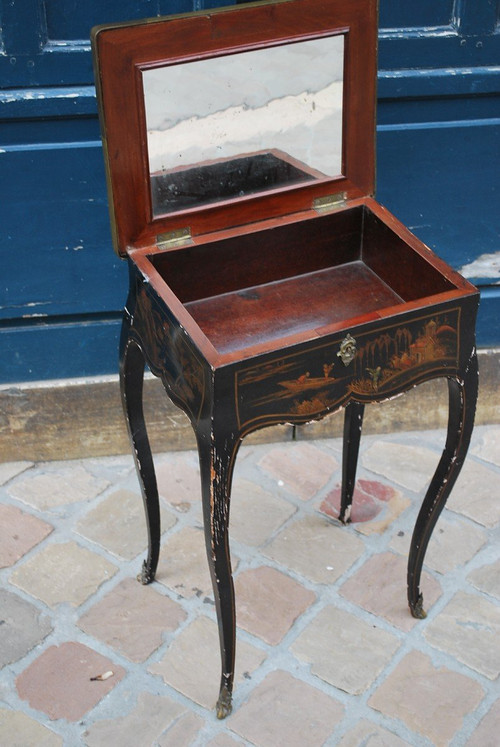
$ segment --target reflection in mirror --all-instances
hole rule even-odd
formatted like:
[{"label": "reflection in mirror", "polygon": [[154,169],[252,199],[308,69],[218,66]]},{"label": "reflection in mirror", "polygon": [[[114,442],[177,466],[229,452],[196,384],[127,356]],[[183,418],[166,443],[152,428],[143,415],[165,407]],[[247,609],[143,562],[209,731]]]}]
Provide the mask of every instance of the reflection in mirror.
[{"label": "reflection in mirror", "polygon": [[344,35],[328,37],[219,57],[143,70],[148,152],[154,217],[177,211],[342,174],[342,122]]}]

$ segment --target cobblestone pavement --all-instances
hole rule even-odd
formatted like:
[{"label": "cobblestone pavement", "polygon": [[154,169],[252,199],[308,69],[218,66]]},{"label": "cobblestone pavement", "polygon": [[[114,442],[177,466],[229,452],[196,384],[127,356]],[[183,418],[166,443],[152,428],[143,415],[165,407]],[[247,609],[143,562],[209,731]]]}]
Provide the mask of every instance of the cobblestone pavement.
[{"label": "cobblestone pavement", "polygon": [[219,681],[218,637],[203,540],[196,454],[192,452],[163,453],[157,459],[163,516],[163,544],[157,582],[145,588],[135,581],[146,542],[145,520],[131,457],[116,457],[34,464],[23,462],[0,464],[0,661],[0,745],[127,747],[206,745],[212,747],[255,745],[261,747],[335,745],[465,745],[483,747],[499,745],[500,718],[500,426],[477,427],[465,467],[433,536],[422,585],[428,618],[416,622],[406,608],[406,555],[417,510],[445,439],[441,431],[363,437],[352,525],[343,528],[336,520],[342,444],[338,439],[242,446],[237,462],[232,506],[231,533],[238,620],[237,673],[233,715],[220,723],[213,712]]}]

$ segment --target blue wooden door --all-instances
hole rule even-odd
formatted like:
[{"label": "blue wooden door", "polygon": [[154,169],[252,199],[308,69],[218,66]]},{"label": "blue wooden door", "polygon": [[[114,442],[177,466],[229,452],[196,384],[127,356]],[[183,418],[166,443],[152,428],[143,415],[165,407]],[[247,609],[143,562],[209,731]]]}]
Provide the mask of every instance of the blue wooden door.
[{"label": "blue wooden door", "polygon": [[0,257],[2,273],[0,288],[0,382],[34,380],[112,373],[117,371],[117,350],[121,313],[127,289],[126,266],[114,256],[111,245],[104,173],[89,39],[90,29],[96,24],[188,11],[224,4],[207,0],[45,0],[0,0],[0,172],[2,196],[0,204]]},{"label": "blue wooden door", "polygon": [[[0,257],[2,272],[0,287],[0,383],[116,373],[119,326],[127,282],[125,267],[112,253],[89,40],[89,29],[96,24],[223,5],[223,0],[87,0],[0,0],[0,179]],[[479,282],[482,294],[479,331],[480,344],[499,345],[500,280],[498,269],[500,220],[498,204],[500,129],[500,0],[422,0],[418,3],[380,0],[378,167],[377,197],[452,265]]]},{"label": "blue wooden door", "polygon": [[378,165],[377,198],[401,219],[426,243],[449,263],[478,285],[482,293],[478,325],[478,343],[484,346],[498,346],[500,337],[500,0],[421,0],[417,3],[394,0],[380,0],[378,140]]}]

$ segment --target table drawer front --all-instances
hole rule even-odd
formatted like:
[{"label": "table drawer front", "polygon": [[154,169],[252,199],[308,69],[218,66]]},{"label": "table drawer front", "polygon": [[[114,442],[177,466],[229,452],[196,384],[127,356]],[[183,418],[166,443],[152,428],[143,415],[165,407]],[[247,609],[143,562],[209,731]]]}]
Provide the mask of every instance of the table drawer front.
[{"label": "table drawer front", "polygon": [[421,316],[397,323],[381,325],[358,334],[355,329],[320,344],[312,343],[305,349],[236,372],[236,402],[239,425],[244,431],[248,426],[286,420],[301,422],[321,417],[352,398],[361,401],[380,400],[405,390],[422,380],[447,373],[453,375],[458,368],[460,308],[453,308],[441,313]]}]

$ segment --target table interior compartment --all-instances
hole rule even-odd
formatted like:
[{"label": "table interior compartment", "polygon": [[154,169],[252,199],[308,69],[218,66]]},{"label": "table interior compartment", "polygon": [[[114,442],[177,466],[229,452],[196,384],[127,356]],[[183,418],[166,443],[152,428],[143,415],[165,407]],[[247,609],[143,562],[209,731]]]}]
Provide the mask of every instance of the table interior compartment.
[{"label": "table interior compartment", "polygon": [[196,245],[152,255],[150,259],[166,283],[184,304],[195,321],[219,352],[226,353],[278,339],[285,335],[302,333],[369,313],[453,289],[454,285],[364,205],[257,232],[243,234],[219,241]]}]

